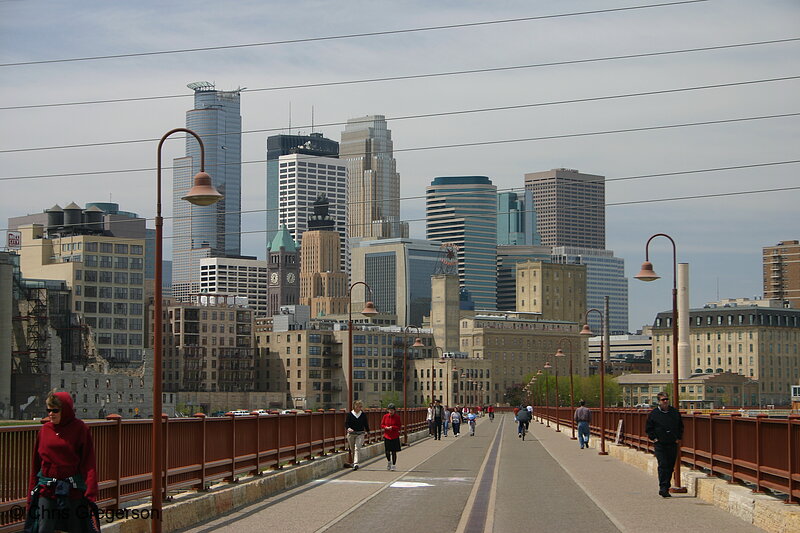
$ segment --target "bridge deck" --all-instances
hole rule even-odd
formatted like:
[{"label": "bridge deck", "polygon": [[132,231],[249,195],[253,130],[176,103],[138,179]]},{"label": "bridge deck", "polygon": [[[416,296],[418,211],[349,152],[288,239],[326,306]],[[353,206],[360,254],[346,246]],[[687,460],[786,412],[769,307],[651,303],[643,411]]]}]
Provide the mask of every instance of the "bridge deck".
[{"label": "bridge deck", "polygon": [[762,530],[694,497],[675,495],[670,499],[660,498],[656,479],[609,456],[599,456],[596,449],[580,450],[576,441],[569,440],[569,431],[560,433],[534,422],[525,442],[517,438],[513,417],[500,414],[494,422],[481,418],[474,438],[463,432],[458,438],[426,439],[398,453],[397,472],[387,471],[383,456],[367,461],[357,472],[347,470],[230,513],[188,531],[199,532],[279,531],[283,533],[328,531],[348,533],[414,529],[437,532],[591,531],[595,533],[659,531],[664,532],[695,531],[758,532]]}]

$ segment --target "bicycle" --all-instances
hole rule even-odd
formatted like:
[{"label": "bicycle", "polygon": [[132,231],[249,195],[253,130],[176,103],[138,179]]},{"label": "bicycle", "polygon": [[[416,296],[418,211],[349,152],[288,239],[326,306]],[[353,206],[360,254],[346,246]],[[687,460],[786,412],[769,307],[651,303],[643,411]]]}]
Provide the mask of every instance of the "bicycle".
[{"label": "bicycle", "polygon": [[523,425],[521,433],[521,440],[524,441],[528,430],[527,427],[526,423],[525,425]]},{"label": "bicycle", "polygon": [[494,418],[494,412],[489,412],[489,416],[490,422],[493,422]]}]

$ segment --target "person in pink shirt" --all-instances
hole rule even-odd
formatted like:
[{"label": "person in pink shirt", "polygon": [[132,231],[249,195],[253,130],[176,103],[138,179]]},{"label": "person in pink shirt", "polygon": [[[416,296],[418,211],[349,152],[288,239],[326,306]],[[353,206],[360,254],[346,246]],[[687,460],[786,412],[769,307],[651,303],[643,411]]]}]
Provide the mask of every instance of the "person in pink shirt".
[{"label": "person in pink shirt", "polygon": [[397,453],[401,450],[400,435],[400,430],[402,426],[402,421],[399,415],[396,414],[395,404],[391,403],[387,407],[389,412],[384,415],[381,422],[381,427],[383,430],[385,453],[387,461],[387,470],[395,471],[396,467]]}]

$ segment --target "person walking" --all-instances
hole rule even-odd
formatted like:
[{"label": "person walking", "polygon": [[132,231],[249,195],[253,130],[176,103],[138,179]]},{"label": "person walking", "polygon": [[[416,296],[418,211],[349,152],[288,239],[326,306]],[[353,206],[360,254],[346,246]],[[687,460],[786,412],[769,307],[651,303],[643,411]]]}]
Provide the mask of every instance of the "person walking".
[{"label": "person walking", "polygon": [[443,425],[442,423],[444,437],[447,437],[450,425],[450,419],[451,411],[445,405],[443,416]]},{"label": "person walking", "polygon": [[91,508],[98,497],[98,487],[94,446],[89,427],[75,416],[73,399],[68,392],[51,392],[45,400],[49,421],[41,426],[35,441],[29,482],[28,513],[30,530],[45,533],[56,531],[87,531],[87,521],[93,518]]},{"label": "person walking", "polygon": [[441,440],[442,428],[444,412],[444,408],[441,404],[441,400],[435,400],[432,408],[433,426],[433,435],[435,440]]},{"label": "person walking", "polygon": [[363,403],[359,400],[356,400],[353,405],[353,410],[349,412],[346,418],[346,427],[348,446],[352,454],[353,461],[352,466],[353,470],[358,470],[359,466],[360,451],[363,446],[366,434],[370,431],[366,414],[362,410]]},{"label": "person walking", "polygon": [[678,453],[678,447],[682,438],[684,427],[679,409],[669,405],[669,395],[665,392],[659,392],[657,396],[658,404],[649,414],[646,423],[645,431],[649,439],[654,442],[654,451],[658,464],[659,494],[664,498],[671,497],[669,490],[671,485],[671,479]]},{"label": "person walking", "polygon": [[387,407],[388,411],[383,417],[381,423],[381,427],[383,430],[384,445],[387,462],[387,470],[394,471],[396,468],[397,454],[401,449],[400,436],[400,429],[402,426],[402,421],[399,415],[396,414],[396,406],[391,402]]},{"label": "person walking", "polygon": [[429,432],[429,436],[434,436],[433,419],[433,403],[431,403],[428,408],[427,411],[426,421],[427,421]]},{"label": "person walking", "polygon": [[457,405],[456,407],[452,412],[450,417],[453,430],[453,436],[458,437],[460,431],[461,419],[462,421],[460,409]]},{"label": "person walking", "polygon": [[474,408],[470,408],[470,412],[467,415],[467,419],[469,426],[470,436],[475,436],[475,430],[477,418],[477,415]]},{"label": "person walking", "polygon": [[588,448],[588,446],[590,435],[590,426],[592,415],[591,410],[585,406],[585,400],[581,399],[579,402],[579,406],[574,413],[574,420],[577,424],[579,445],[581,449]]}]

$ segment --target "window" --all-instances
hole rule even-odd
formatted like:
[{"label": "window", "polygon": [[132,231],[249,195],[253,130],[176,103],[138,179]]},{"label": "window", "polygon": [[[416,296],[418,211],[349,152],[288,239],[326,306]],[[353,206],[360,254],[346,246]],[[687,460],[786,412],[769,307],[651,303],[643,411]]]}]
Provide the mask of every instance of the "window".
[{"label": "window", "polygon": [[130,254],[133,255],[142,255],[143,253],[143,247],[140,245],[131,245],[130,248]]},{"label": "window", "polygon": [[112,253],[113,249],[113,244],[108,242],[101,242],[100,245],[100,252],[103,253]]},{"label": "window", "polygon": [[116,244],[114,247],[114,253],[117,254],[128,254],[128,245],[126,244]]}]

